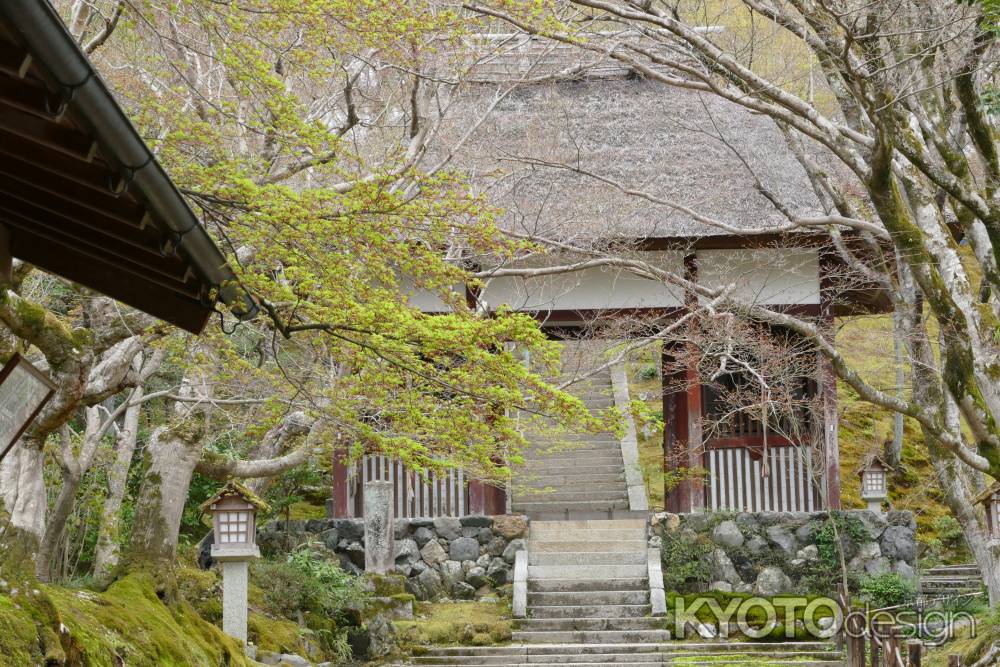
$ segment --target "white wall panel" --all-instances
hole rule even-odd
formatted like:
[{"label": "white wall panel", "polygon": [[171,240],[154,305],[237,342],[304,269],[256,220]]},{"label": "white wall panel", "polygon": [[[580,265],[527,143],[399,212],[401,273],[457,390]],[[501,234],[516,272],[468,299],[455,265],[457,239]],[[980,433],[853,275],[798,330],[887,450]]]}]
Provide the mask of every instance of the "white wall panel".
[{"label": "white wall panel", "polygon": [[[533,278],[505,277],[490,279],[481,296],[491,309],[503,304],[522,310],[569,310],[674,307],[682,305],[682,296],[679,290],[655,280],[645,279],[623,269],[611,267],[595,267],[572,273],[543,276]],[[683,255],[677,252],[652,251],[641,255],[644,260],[657,267],[680,273],[683,265]],[[547,257],[543,261],[525,262],[524,266],[556,265],[567,260],[556,257]]]},{"label": "white wall panel", "polygon": [[759,248],[755,249],[721,250],[697,250],[698,270],[698,282],[704,286],[717,287],[734,284],[733,296],[740,301],[763,304],[819,304],[819,293],[818,253],[816,249]]}]

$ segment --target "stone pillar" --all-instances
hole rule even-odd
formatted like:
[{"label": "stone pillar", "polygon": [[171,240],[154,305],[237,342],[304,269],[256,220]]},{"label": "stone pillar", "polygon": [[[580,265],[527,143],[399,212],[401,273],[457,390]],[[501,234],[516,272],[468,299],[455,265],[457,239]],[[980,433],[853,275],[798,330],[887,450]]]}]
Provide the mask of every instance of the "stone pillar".
[{"label": "stone pillar", "polygon": [[365,553],[365,570],[370,573],[385,574],[392,571],[394,564],[393,483],[384,481],[365,482],[364,491]]},{"label": "stone pillar", "polygon": [[247,642],[247,618],[248,560],[233,560],[221,562],[223,577],[223,631],[228,635],[242,641],[245,646]]}]

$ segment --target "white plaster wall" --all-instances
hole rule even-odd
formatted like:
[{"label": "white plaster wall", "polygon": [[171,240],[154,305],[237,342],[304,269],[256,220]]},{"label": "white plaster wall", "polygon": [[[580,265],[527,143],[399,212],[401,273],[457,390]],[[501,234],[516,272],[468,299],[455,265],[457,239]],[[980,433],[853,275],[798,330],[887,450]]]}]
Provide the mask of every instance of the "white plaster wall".
[{"label": "white plaster wall", "polygon": [[[435,293],[423,288],[417,288],[411,278],[407,276],[399,276],[401,293],[408,295],[408,304],[426,313],[434,313],[451,312],[451,307],[447,304]],[[457,283],[451,290],[461,295],[464,302],[465,286]]]},{"label": "white plaster wall", "polygon": [[[680,290],[657,281],[643,278],[622,269],[611,267],[594,267],[573,273],[542,276],[534,278],[506,277],[490,279],[481,296],[492,310],[503,303],[519,310],[573,310],[615,308],[673,307],[683,305]],[[677,252],[656,251],[644,254],[644,259],[655,266],[677,272],[682,271],[683,255]],[[542,260],[524,262],[521,266],[541,266],[558,264],[567,260],[557,257],[547,257]]]},{"label": "white plaster wall", "polygon": [[717,287],[734,284],[733,296],[743,302],[765,304],[818,304],[820,295],[818,265],[818,251],[814,249],[762,248],[756,249],[721,250],[701,250],[697,251],[698,273],[698,282],[704,286]]},{"label": "white plaster wall", "polygon": [[[480,297],[492,309],[505,304],[516,310],[536,311],[678,307],[684,304],[680,289],[613,267],[594,267],[582,271],[529,278],[503,277],[489,279]],[[748,303],[771,304],[818,304],[820,297],[817,249],[760,248],[756,249],[697,250],[699,283],[712,287],[734,284],[734,298]],[[404,276],[400,279],[403,290],[409,293],[409,303],[427,313],[449,312],[450,308],[436,294],[414,287],[413,282]],[[651,251],[641,254],[642,258],[657,267],[683,274],[683,253],[672,251]],[[558,256],[545,256],[524,261],[516,266],[535,267],[556,265],[570,261]],[[465,293],[462,284],[452,288],[459,294]]]}]

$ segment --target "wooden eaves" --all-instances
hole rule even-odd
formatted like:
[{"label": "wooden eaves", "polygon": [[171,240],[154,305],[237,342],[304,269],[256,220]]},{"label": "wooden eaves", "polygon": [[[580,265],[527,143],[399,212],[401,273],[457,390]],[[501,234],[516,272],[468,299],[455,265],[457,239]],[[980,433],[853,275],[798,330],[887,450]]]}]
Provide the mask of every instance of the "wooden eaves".
[{"label": "wooden eaves", "polygon": [[256,314],[255,303],[238,284],[235,274],[47,0],[1,0],[0,5],[0,222],[9,245],[9,255],[105,294],[193,333],[200,332],[220,300],[242,319]]}]

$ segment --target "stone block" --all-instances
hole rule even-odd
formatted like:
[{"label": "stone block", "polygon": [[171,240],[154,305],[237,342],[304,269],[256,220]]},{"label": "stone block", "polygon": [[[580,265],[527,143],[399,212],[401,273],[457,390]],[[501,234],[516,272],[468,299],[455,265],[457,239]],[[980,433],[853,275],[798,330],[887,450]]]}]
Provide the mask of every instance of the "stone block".
[{"label": "stone block", "polygon": [[471,515],[467,516],[461,517],[460,522],[463,527],[474,527],[479,528],[490,527],[493,523],[493,518],[485,515]]},{"label": "stone block", "polygon": [[774,525],[767,528],[766,533],[769,540],[789,557],[794,557],[798,549],[797,543],[793,535],[780,525]]},{"label": "stone block", "polygon": [[744,536],[735,522],[730,520],[726,520],[718,524],[712,532],[712,539],[715,544],[726,549],[733,549],[741,547],[744,543]]},{"label": "stone block", "polygon": [[758,576],[754,586],[754,593],[766,597],[771,597],[792,591],[792,583],[788,576],[779,568],[775,566],[770,566],[763,569]]},{"label": "stone block", "polygon": [[430,541],[435,539],[435,535],[432,529],[428,527],[421,527],[414,530],[413,537],[419,547],[422,548]]},{"label": "stone block", "polygon": [[436,540],[430,540],[420,551],[422,560],[430,566],[434,566],[447,560],[447,553]]},{"label": "stone block", "polygon": [[460,520],[454,517],[438,517],[433,520],[434,529],[438,536],[450,541],[458,538],[462,536],[462,526]]},{"label": "stone block", "polygon": [[398,566],[403,564],[411,565],[420,558],[420,553],[418,543],[413,539],[406,538],[397,542],[395,546],[395,561]]},{"label": "stone block", "polygon": [[514,564],[516,552],[527,548],[525,540],[521,539],[515,539],[509,543],[502,553],[502,557],[505,562],[509,564]]},{"label": "stone block", "polygon": [[455,561],[474,560],[479,557],[480,549],[480,545],[477,539],[470,537],[461,537],[452,541],[449,546],[449,553],[450,559]]},{"label": "stone block", "polygon": [[910,563],[915,562],[916,554],[916,543],[914,531],[907,527],[896,525],[890,525],[883,533],[880,540],[881,554],[892,560],[902,560]]},{"label": "stone block", "polygon": [[528,517],[519,515],[500,515],[493,518],[493,524],[492,529],[495,534],[498,534],[507,540],[510,540],[522,537],[526,537],[528,528]]}]

